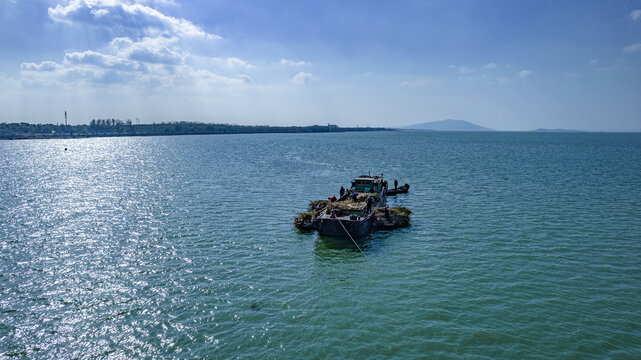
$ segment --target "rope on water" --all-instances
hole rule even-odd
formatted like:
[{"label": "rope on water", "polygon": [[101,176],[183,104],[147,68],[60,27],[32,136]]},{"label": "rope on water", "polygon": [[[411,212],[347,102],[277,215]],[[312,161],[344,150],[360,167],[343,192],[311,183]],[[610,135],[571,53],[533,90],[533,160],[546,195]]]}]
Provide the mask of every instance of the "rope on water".
[{"label": "rope on water", "polygon": [[336,218],[341,226],[342,226],[345,231],[349,237],[356,246],[360,252],[364,255],[365,255],[361,248],[359,246],[356,242],[352,237],[351,235],[342,223],[340,219],[338,218]]}]

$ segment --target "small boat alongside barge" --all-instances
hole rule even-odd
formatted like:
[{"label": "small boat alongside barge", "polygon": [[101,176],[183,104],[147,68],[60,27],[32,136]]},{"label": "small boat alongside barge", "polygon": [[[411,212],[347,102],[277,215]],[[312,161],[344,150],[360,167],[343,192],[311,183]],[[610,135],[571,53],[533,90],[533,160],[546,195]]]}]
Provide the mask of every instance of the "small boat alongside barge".
[{"label": "small boat alongside barge", "polygon": [[409,184],[405,184],[396,188],[388,189],[387,194],[389,196],[403,193],[407,193],[409,190],[410,186]]}]

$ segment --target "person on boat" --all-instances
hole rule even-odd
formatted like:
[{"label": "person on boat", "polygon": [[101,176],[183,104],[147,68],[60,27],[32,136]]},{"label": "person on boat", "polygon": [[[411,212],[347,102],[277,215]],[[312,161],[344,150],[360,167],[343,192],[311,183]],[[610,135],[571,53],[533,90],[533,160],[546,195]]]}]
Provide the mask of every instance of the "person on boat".
[{"label": "person on boat", "polygon": [[353,192],[351,196],[352,200],[352,201],[356,202],[358,197],[358,194],[355,192]]},{"label": "person on boat", "polygon": [[398,180],[395,179],[394,182],[394,188],[396,189],[398,186]]},{"label": "person on boat", "polygon": [[329,197],[330,202],[332,202],[332,203],[336,201],[336,197],[332,195],[332,196]]},{"label": "person on boat", "polygon": [[340,197],[342,198],[345,193],[345,191],[344,187],[341,186],[340,190],[339,194],[340,192]]},{"label": "person on boat", "polygon": [[369,213],[371,212],[372,206],[372,198],[370,195],[367,199],[366,204],[366,212]]}]

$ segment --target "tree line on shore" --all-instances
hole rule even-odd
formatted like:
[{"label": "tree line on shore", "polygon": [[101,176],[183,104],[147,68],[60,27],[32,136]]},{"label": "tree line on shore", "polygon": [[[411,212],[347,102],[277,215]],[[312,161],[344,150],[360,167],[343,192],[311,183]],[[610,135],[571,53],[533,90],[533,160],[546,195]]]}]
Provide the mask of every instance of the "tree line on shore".
[{"label": "tree line on shore", "polygon": [[0,123],[0,139],[56,138],[61,137],[125,136],[181,135],[196,134],[231,134],[254,133],[312,133],[358,131],[373,131],[390,130],[385,128],[357,127],[339,127],[335,125],[287,126],[247,125],[239,125],[191,122],[186,121],[148,124],[133,124],[131,120],[107,119],[92,119],[89,124],[77,125],[16,123]]}]

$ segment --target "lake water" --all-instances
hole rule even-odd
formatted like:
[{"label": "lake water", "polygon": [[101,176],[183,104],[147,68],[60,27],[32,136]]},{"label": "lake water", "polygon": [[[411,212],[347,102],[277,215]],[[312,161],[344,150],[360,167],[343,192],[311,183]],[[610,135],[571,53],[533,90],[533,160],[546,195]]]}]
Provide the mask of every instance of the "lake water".
[{"label": "lake water", "polygon": [[[374,132],[370,133],[233,135],[103,138],[63,140],[0,141],[0,357],[35,358],[306,358],[392,358],[516,359],[641,358],[641,134],[613,134]],[[328,198],[357,175],[370,172],[411,184],[410,193],[389,199],[389,204],[407,206],[413,210],[410,228],[373,234],[364,244],[364,255],[353,247],[296,231],[291,220],[311,200]]]}]

